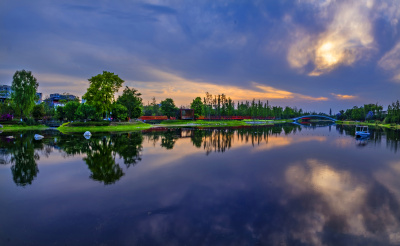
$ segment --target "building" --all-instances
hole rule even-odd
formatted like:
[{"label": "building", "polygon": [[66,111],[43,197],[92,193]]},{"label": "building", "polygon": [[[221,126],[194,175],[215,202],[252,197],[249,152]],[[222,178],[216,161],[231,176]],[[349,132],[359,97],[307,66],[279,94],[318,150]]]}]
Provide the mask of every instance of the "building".
[{"label": "building", "polygon": [[42,93],[37,92],[36,94],[37,98],[36,104],[38,104],[42,103],[43,99],[42,101]]},{"label": "building", "polygon": [[0,101],[3,102],[7,99],[10,99],[11,97],[12,89],[11,91],[11,86],[7,85],[0,85]]},{"label": "building", "polygon": [[[0,101],[3,102],[7,99],[11,99],[11,95],[12,91],[11,86],[7,85],[0,85]],[[36,102],[36,104],[40,104],[42,101],[42,93],[37,92],[36,95],[38,99]]]},{"label": "building", "polygon": [[64,106],[68,101],[72,101],[77,99],[78,98],[74,95],[69,94],[65,93],[64,94],[54,93],[55,94],[50,94],[49,99],[48,97],[45,101],[51,106]]},{"label": "building", "polygon": [[194,120],[194,110],[192,109],[180,109],[180,119],[185,120],[187,119]]}]

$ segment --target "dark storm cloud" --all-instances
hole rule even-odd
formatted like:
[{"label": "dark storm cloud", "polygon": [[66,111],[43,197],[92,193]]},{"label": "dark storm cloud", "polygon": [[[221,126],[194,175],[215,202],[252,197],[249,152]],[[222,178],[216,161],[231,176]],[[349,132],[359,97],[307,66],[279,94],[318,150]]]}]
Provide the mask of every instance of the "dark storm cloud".
[{"label": "dark storm cloud", "polygon": [[[104,70],[113,71],[129,82],[129,86],[135,86],[135,81],[146,82],[164,82],[147,70],[154,69],[176,75],[187,80],[255,90],[254,83],[313,97],[326,97],[332,100],[324,104],[337,109],[343,106],[352,106],[359,103],[379,102],[387,104],[396,99],[400,85],[395,79],[400,69],[391,55],[381,62],[380,60],[395,47],[400,38],[397,22],[399,7],[394,1],[318,1],[306,0],[302,1],[139,1],[96,2],[84,1],[49,2],[45,1],[6,1],[1,3],[0,18],[0,81],[8,84],[15,69],[31,69],[33,73],[69,76],[84,80]],[[357,34],[357,29],[351,30],[350,34],[342,26],[366,22],[365,27]],[[358,96],[350,101],[336,100],[331,94]],[[72,87],[68,88],[68,81],[65,81],[66,90],[78,91]],[[293,105],[294,101],[287,100],[286,105]],[[306,101],[301,103],[296,106],[308,105]],[[319,76],[308,76],[313,72]],[[330,44],[331,40],[340,42]]]}]

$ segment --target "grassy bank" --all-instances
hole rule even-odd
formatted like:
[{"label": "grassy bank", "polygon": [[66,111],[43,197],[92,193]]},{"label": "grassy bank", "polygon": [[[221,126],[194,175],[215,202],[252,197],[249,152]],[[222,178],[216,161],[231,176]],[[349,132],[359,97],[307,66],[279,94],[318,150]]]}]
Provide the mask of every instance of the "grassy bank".
[{"label": "grassy bank", "polygon": [[209,127],[226,127],[243,126],[256,125],[251,123],[255,123],[258,125],[273,125],[275,121],[269,120],[240,120],[242,121],[234,120],[222,120],[218,121],[214,120],[210,121],[202,120],[167,120],[169,121],[164,121],[157,125],[156,126],[172,127],[175,126],[188,126]]},{"label": "grassy bank", "polygon": [[103,132],[124,131],[128,131],[143,130],[153,127],[149,124],[148,124],[140,122],[123,122],[121,123],[115,123],[111,125],[107,126],[71,126],[70,127],[68,123],[66,123],[57,128],[60,132],[64,133],[75,132],[83,132],[87,131],[94,132]]},{"label": "grassy bank", "polygon": [[44,125],[41,125],[27,126],[13,125],[3,125],[3,128],[0,128],[1,131],[16,131],[33,130],[44,130],[48,128],[50,128]]},{"label": "grassy bank", "polygon": [[336,124],[345,125],[361,125],[368,126],[381,127],[393,129],[400,129],[400,125],[397,125],[385,124],[377,122],[371,123],[367,122],[349,121],[336,121]]}]

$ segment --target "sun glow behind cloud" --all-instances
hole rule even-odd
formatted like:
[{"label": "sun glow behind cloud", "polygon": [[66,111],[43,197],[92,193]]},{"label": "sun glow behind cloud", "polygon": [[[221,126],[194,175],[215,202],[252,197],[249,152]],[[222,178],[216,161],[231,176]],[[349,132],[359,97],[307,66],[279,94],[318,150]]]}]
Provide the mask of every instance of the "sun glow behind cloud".
[{"label": "sun glow behind cloud", "polygon": [[333,18],[326,27],[324,32],[314,35],[309,34],[302,30],[298,30],[296,34],[296,41],[290,46],[287,59],[290,65],[295,68],[303,68],[310,62],[314,64],[314,69],[308,73],[311,76],[318,76],[331,71],[340,65],[351,65],[362,57],[369,50],[373,48],[374,39],[371,33],[372,29],[371,21],[369,15],[373,5],[373,1],[368,0],[363,1],[345,2],[324,2],[323,7],[331,9],[334,13]]}]

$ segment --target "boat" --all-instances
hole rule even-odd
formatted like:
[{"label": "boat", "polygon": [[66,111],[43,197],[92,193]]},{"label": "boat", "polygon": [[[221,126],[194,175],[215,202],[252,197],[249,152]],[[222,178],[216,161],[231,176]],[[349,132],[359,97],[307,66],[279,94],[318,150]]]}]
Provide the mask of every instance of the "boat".
[{"label": "boat", "polygon": [[369,129],[368,131],[368,126],[363,126],[357,125],[356,128],[356,132],[355,134],[356,138],[366,138],[370,136]]}]

